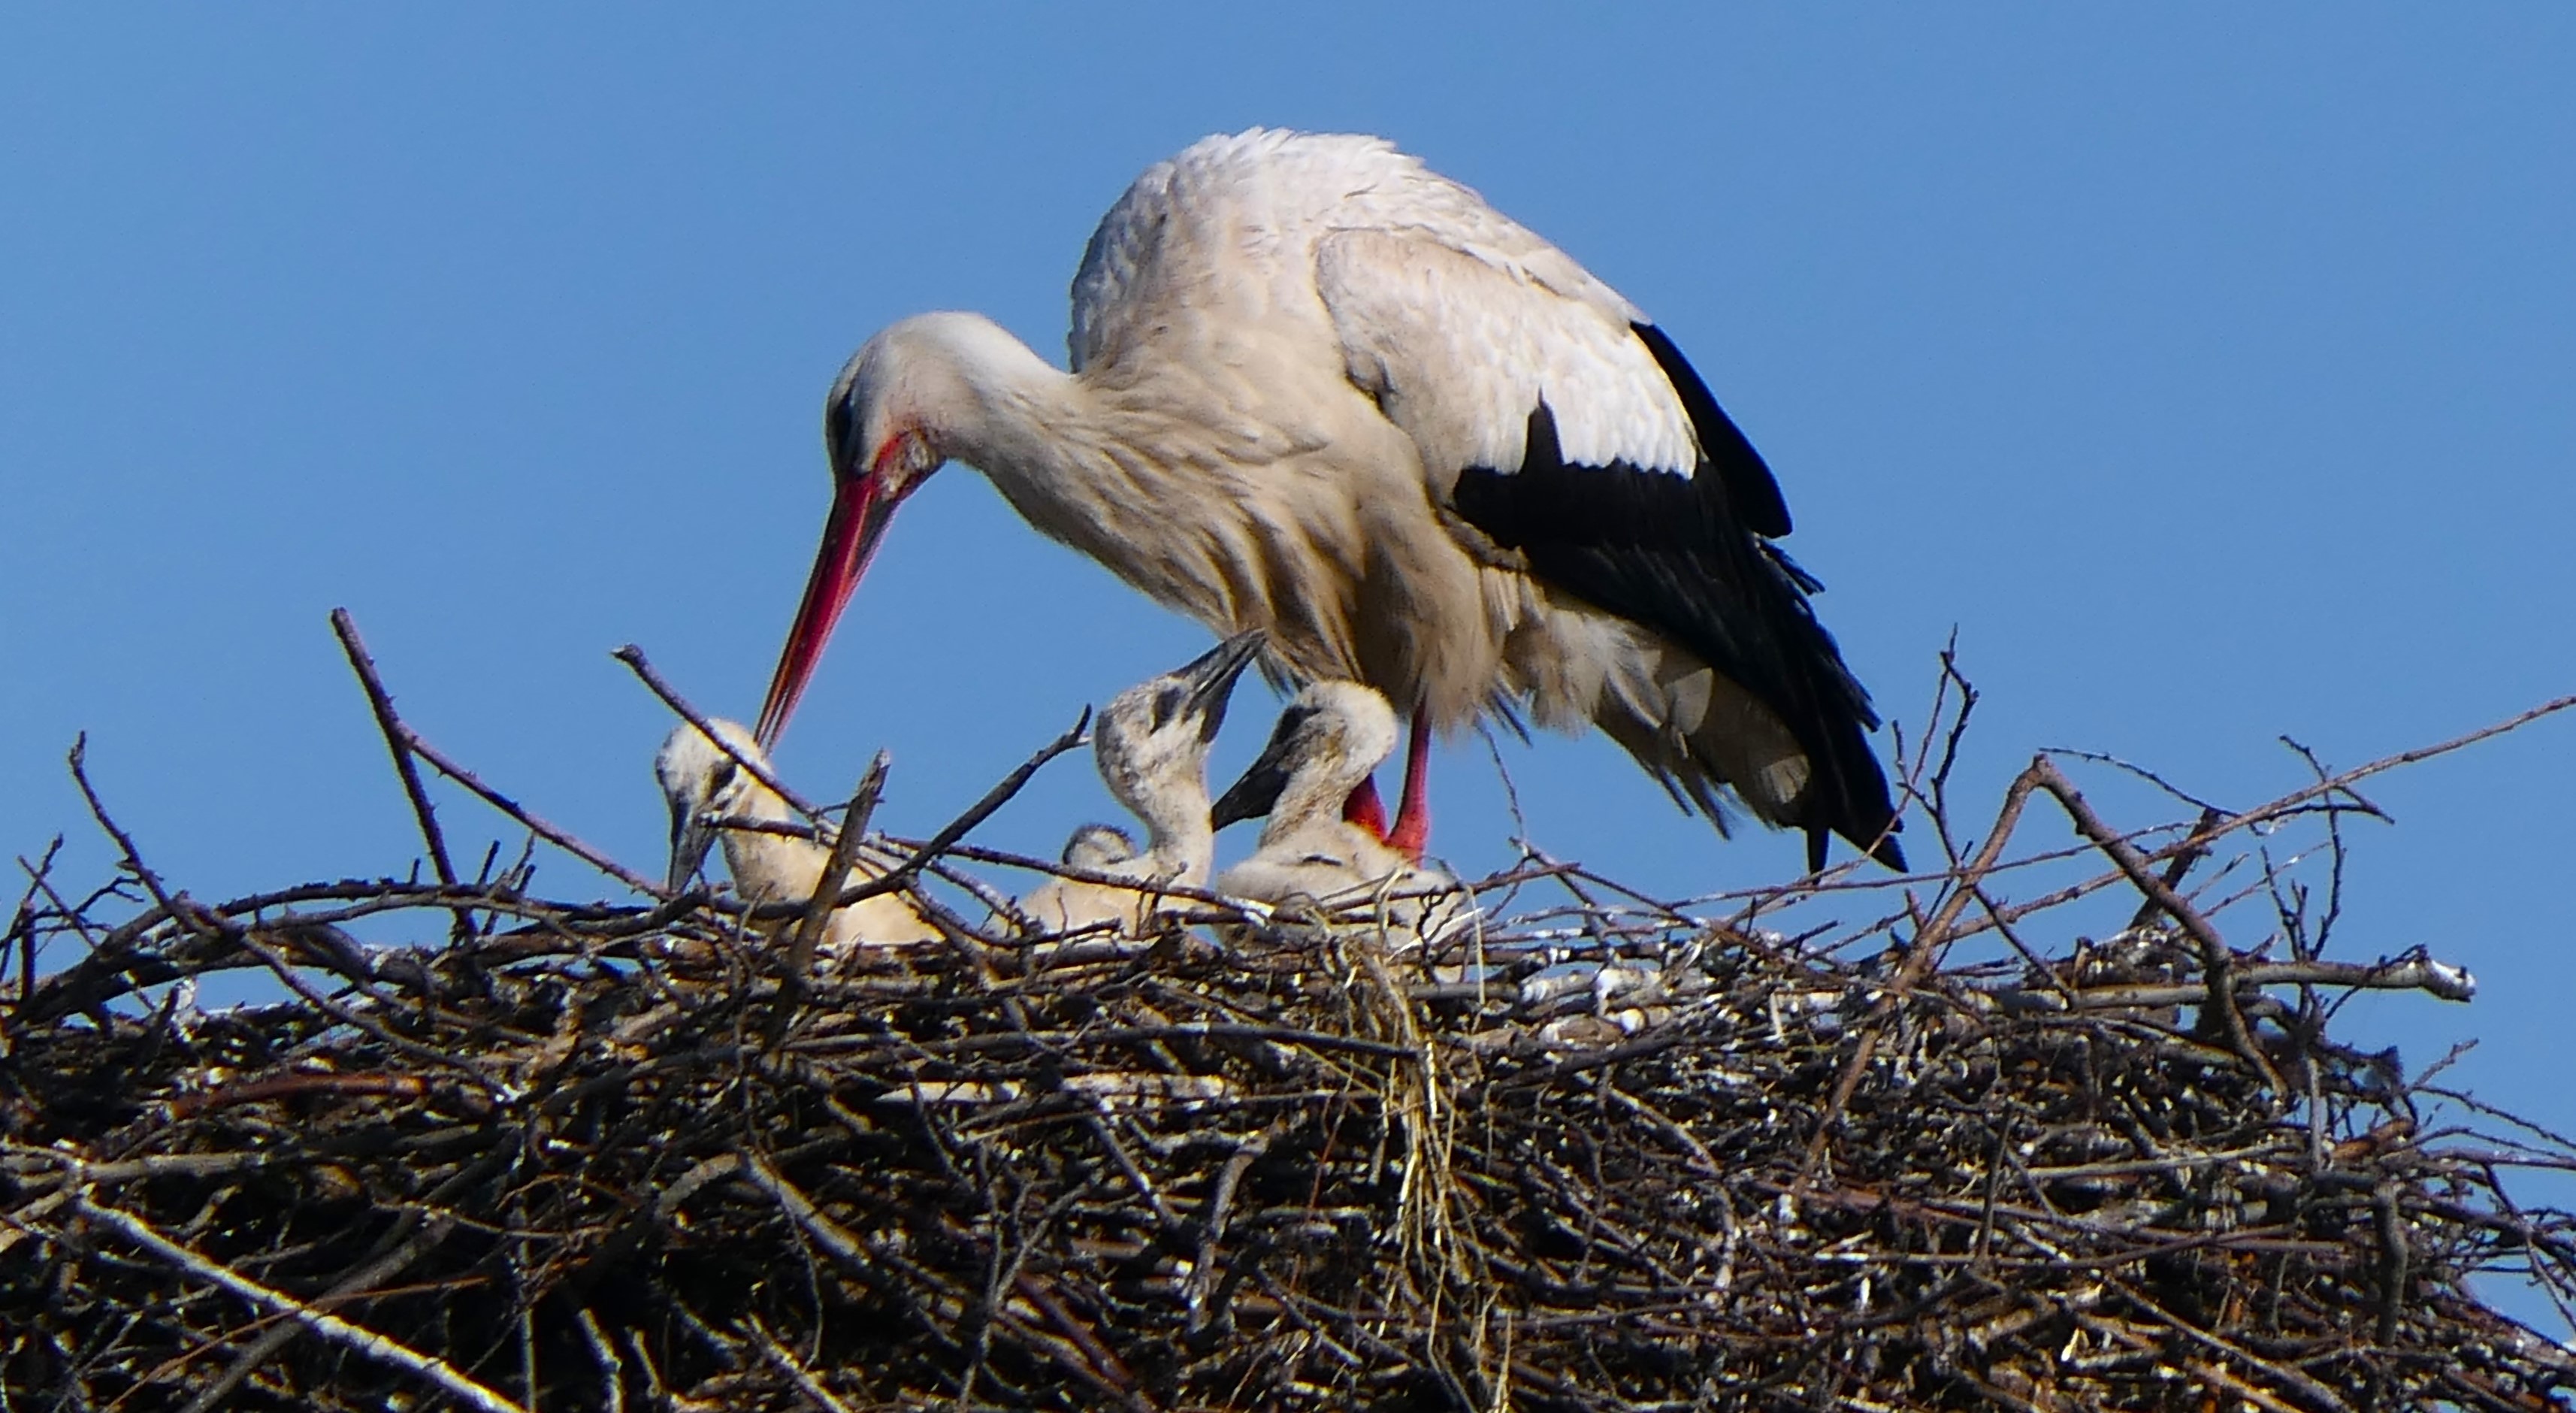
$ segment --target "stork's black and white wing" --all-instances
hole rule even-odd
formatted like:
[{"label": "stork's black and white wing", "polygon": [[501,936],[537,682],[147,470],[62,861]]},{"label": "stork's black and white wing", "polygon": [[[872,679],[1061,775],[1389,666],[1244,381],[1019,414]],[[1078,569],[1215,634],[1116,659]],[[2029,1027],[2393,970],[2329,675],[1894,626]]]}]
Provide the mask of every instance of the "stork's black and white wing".
[{"label": "stork's black and white wing", "polygon": [[1346,203],[1352,222],[1317,241],[1315,283],[1340,339],[1348,375],[1419,448],[1432,493],[1495,546],[1521,554],[1535,578],[1677,642],[1767,708],[1805,749],[1808,779],[1775,821],[1806,828],[1815,860],[1829,831],[1900,867],[1886,782],[1865,735],[1879,719],[1808,600],[1820,586],[1771,542],[1791,532],[1791,518],[1770,470],[1668,337],[1635,308],[1563,254],[1459,187],[1404,160],[1404,180]]}]

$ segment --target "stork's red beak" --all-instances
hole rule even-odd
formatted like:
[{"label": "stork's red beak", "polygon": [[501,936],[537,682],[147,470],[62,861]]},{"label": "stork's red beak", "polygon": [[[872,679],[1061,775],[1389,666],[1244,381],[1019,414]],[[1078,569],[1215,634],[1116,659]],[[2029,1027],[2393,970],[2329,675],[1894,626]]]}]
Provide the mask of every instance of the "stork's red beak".
[{"label": "stork's red beak", "polygon": [[773,747],[798,702],[840,615],[865,572],[899,499],[886,494],[884,478],[874,470],[840,479],[813,568],[767,695],[754,735],[764,748]]}]

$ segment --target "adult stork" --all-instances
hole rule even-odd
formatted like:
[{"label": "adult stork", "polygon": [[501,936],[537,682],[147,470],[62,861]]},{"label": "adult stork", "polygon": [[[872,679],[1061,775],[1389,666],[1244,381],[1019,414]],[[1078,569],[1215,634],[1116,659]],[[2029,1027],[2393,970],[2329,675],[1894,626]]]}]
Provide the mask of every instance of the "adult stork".
[{"label": "adult stork", "polygon": [[[1389,841],[1418,856],[1426,836],[1429,739],[1490,713],[1564,729],[1599,725],[1680,801],[1725,827],[1725,792],[1769,824],[1805,829],[1815,867],[1832,833],[1901,868],[1887,786],[1866,737],[1878,718],[1807,599],[1820,586],[1775,547],[1792,522],[1770,470],[1661,328],[1571,258],[1380,138],[1256,130],[1206,139],[1139,176],[1094,232],[1074,282],[1069,374],[974,313],[924,313],[887,326],[858,350],[828,395],[824,432],[837,491],[820,550],[760,717],[760,740],[775,741],[897,506],[950,459],[978,468],[1033,527],[1097,559],[1141,591],[1225,634],[1265,628],[1274,676],[1368,683],[1412,719],[1405,785]],[[1377,809],[1372,786],[1352,799],[1354,818]]]}]

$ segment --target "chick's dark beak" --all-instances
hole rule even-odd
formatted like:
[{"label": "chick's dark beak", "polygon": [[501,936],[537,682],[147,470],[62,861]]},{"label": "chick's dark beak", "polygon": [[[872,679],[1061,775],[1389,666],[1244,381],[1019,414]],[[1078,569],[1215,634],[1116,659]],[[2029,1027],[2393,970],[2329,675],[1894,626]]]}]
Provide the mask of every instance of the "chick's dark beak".
[{"label": "chick's dark beak", "polygon": [[1214,803],[1211,813],[1211,827],[1220,829],[1230,824],[1267,815],[1273,809],[1290,780],[1293,763],[1298,751],[1297,733],[1303,719],[1293,707],[1281,717],[1263,751],[1244,772]]},{"label": "chick's dark beak", "polygon": [[701,802],[674,800],[671,805],[670,853],[666,883],[671,892],[677,893],[686,889],[701,867],[716,838],[716,831],[707,819]]},{"label": "chick's dark beak", "polygon": [[1187,709],[1199,716],[1201,741],[1212,741],[1220,729],[1233,686],[1266,645],[1266,633],[1258,628],[1234,635],[1179,670],[1175,675],[1188,685]]}]

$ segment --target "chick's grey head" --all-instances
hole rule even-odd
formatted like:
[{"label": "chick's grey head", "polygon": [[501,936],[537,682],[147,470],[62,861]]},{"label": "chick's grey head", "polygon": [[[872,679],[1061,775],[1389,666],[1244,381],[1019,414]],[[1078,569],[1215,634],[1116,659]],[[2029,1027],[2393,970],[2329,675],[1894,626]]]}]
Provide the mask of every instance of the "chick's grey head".
[{"label": "chick's grey head", "polygon": [[1132,837],[1117,827],[1101,823],[1088,823],[1076,828],[1061,852],[1061,862],[1069,867],[1098,871],[1138,857],[1138,848]]},{"label": "chick's grey head", "polygon": [[1184,783],[1204,798],[1204,768],[1208,750],[1220,728],[1232,687],[1267,642],[1264,632],[1253,630],[1232,637],[1187,665],[1124,690],[1102,707],[1094,726],[1095,755],[1102,778],[1119,802],[1142,817],[1150,817],[1157,796]]},{"label": "chick's grey head", "polygon": [[1284,709],[1263,752],[1212,807],[1212,823],[1217,827],[1268,814],[1286,794],[1342,799],[1392,753],[1400,736],[1395,713],[1382,693],[1353,681],[1320,681],[1307,686]]},{"label": "chick's grey head", "polygon": [[[735,814],[758,786],[757,778],[695,727],[683,722],[664,742],[655,759],[655,772],[670,811],[670,855],[666,882],[674,891],[687,887],[718,835],[712,821]],[[768,764],[748,728],[730,720],[710,719],[709,726],[744,758]]]}]

